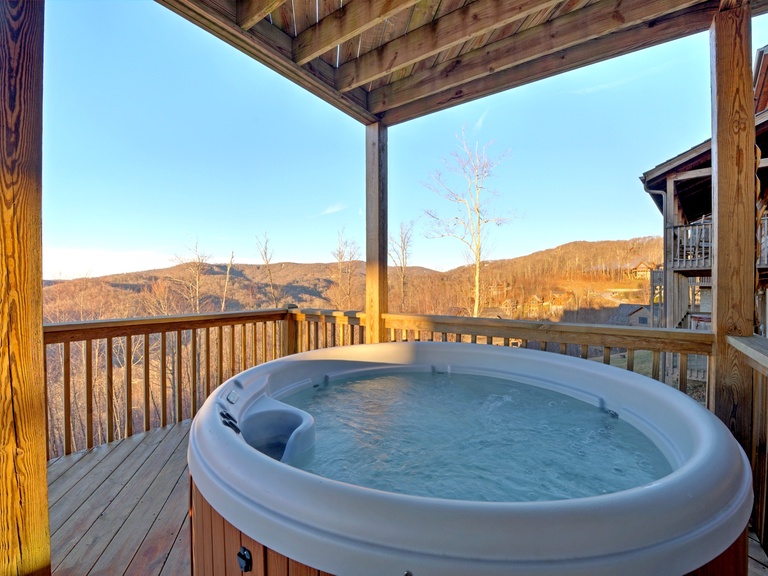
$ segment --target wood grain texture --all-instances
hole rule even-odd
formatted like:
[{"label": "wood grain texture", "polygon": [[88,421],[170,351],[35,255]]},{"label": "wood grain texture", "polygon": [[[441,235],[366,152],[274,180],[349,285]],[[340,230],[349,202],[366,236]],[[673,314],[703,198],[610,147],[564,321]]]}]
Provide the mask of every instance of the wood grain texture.
[{"label": "wood grain texture", "polygon": [[602,0],[602,1],[554,20],[529,29],[446,62],[370,93],[368,101],[369,110],[377,114],[449,88],[473,81],[552,53],[572,47],[655,19],[696,4],[700,0]]},{"label": "wood grain texture", "polygon": [[430,22],[373,50],[366,53],[340,67],[336,76],[336,87],[343,91],[364,85],[390,73],[480,36],[517,20],[521,20],[543,8],[556,4],[561,0],[478,0],[453,11],[439,19]]},{"label": "wood grain texture", "polygon": [[388,203],[387,128],[379,123],[366,126],[366,326],[366,343],[386,342],[386,331],[381,316],[388,311]]},{"label": "wood grain texture", "polygon": [[728,426],[747,454],[752,453],[752,371],[733,347],[728,344],[728,336],[747,336],[752,334],[754,321],[755,183],[754,148],[755,143],[754,104],[751,63],[751,11],[747,6],[717,13],[714,18],[711,33],[712,83],[712,157],[713,235],[714,239],[712,279],[713,291],[713,330],[715,334],[714,375],[709,391],[709,405],[716,415]]},{"label": "wood grain texture", "polygon": [[285,3],[287,0],[237,0],[237,22],[240,27],[246,30],[250,29],[258,22]]},{"label": "wood grain texture", "polygon": [[50,574],[50,550],[47,499],[46,468],[45,407],[42,335],[42,122],[43,36],[44,2],[6,0],[0,4],[0,184],[0,327],[0,574],[12,576]]},{"label": "wood grain texture", "polygon": [[390,108],[378,115],[384,124],[392,126],[441,110],[555,75],[675,39],[708,30],[717,7],[709,2],[690,9],[581,44],[490,74],[477,80],[446,89],[398,107]]},{"label": "wood grain texture", "polygon": [[300,33],[293,41],[293,59],[299,65],[303,65],[332,48],[347,41],[384,21],[398,13],[411,7],[421,0],[351,0],[313,26]]}]

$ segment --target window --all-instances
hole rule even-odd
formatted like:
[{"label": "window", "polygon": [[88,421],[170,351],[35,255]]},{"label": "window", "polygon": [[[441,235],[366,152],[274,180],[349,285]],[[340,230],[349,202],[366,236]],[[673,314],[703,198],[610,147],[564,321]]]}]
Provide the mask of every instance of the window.
[{"label": "window", "polygon": [[639,317],[638,320],[640,325],[647,325],[648,323],[648,318],[644,317]]}]

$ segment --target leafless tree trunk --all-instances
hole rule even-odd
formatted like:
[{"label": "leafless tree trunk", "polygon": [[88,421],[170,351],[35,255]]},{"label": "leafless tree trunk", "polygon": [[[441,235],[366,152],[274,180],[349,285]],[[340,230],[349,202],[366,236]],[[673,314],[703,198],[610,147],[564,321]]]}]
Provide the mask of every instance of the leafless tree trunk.
[{"label": "leafless tree trunk", "polygon": [[460,184],[454,184],[453,179],[448,179],[438,170],[432,176],[432,182],[425,185],[431,190],[454,205],[458,215],[451,217],[442,216],[435,210],[425,210],[433,225],[428,237],[434,238],[451,237],[460,241],[464,246],[474,269],[473,278],[474,290],[473,317],[479,316],[481,301],[481,269],[488,224],[502,225],[510,219],[494,216],[488,205],[487,195],[494,193],[486,187],[486,180],[491,176],[494,169],[505,158],[506,154],[491,159],[487,154],[488,143],[480,149],[476,143],[473,149],[466,140],[466,135],[463,130],[461,136],[457,137],[460,150],[451,154],[451,160],[446,161],[447,170],[458,177]]},{"label": "leafless tree trunk", "polygon": [[407,222],[400,222],[399,237],[390,237],[390,245],[389,256],[393,263],[397,273],[401,297],[400,308],[400,312],[405,312],[407,307],[407,268],[410,255],[411,246],[414,227],[414,220]]},{"label": "leafless tree trunk", "polygon": [[181,257],[177,256],[176,261],[184,266],[185,274],[184,278],[177,281],[182,284],[184,289],[186,298],[189,303],[192,312],[197,313],[201,313],[201,284],[203,275],[209,264],[210,255],[204,254],[199,251],[197,243],[195,243],[194,247],[190,250],[191,254],[190,258],[185,259]]},{"label": "leafless tree trunk", "polygon": [[266,231],[263,235],[263,240],[257,237],[256,241],[258,250],[264,264],[267,273],[269,294],[272,301],[272,306],[276,308],[279,307],[280,300],[282,297],[282,290],[277,291],[273,279],[271,263],[273,255],[272,251],[269,247],[269,239]]},{"label": "leafless tree trunk", "polygon": [[335,271],[333,279],[336,285],[337,296],[332,298],[332,304],[339,309],[351,309],[352,306],[355,274],[354,273],[354,261],[360,258],[360,249],[357,243],[344,237],[344,228],[338,232],[338,241],[336,249],[332,251],[335,261]]},{"label": "leafless tree trunk", "polygon": [[229,262],[228,262],[223,291],[221,309],[223,313],[226,309],[226,303],[227,291],[229,283],[231,269],[233,265],[234,253],[232,250]]}]

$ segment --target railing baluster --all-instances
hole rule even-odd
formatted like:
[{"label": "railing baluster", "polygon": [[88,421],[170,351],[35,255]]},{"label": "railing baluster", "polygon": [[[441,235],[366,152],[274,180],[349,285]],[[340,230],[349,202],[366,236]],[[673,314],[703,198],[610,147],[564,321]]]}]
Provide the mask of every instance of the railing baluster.
[{"label": "railing baluster", "polygon": [[182,331],[178,330],[176,333],[176,346],[177,350],[176,357],[176,409],[175,422],[179,423],[182,419],[183,411],[183,379],[182,375],[183,365],[182,359],[183,349]]},{"label": "railing baluster", "polygon": [[85,383],[86,405],[86,448],[89,449],[93,447],[94,438],[93,429],[93,340],[87,339],[85,343]]},{"label": "railing baluster", "polygon": [[612,348],[608,346],[604,346],[603,351],[603,363],[609,365],[610,365],[611,361],[611,354]]},{"label": "railing baluster", "polygon": [[272,320],[272,358],[273,360],[278,358],[278,335],[277,322]]},{"label": "railing baluster", "polygon": [[543,351],[547,351],[548,346],[548,342],[542,340],[540,343],[540,350]]},{"label": "railing baluster", "polygon": [[222,384],[224,380],[223,375],[223,326],[219,325],[217,328],[217,369],[216,388]]},{"label": "railing baluster", "polygon": [[236,329],[234,324],[230,326],[230,343],[229,350],[230,360],[228,374],[228,378],[233,377],[236,373],[236,367],[237,363],[236,358]]},{"label": "railing baluster", "polygon": [[567,343],[560,343],[560,348],[559,353],[562,355],[566,355],[567,353]]},{"label": "railing baluster", "polygon": [[130,437],[133,433],[132,387],[132,335],[126,336],[125,359],[125,382],[126,386],[125,391],[125,415],[126,419],[125,424],[125,437]]},{"label": "railing baluster", "polygon": [[[191,395],[191,416],[194,416],[197,412],[198,403],[197,384],[198,362],[197,339],[197,329],[192,329],[191,332],[190,366],[191,368],[190,373],[191,377],[190,381]],[[245,334],[245,327],[243,324],[243,334]]]},{"label": "railing baluster", "polygon": [[660,375],[660,353],[658,350],[654,350],[652,356],[652,378],[658,380]]},{"label": "railing baluster", "polygon": [[143,366],[143,393],[144,415],[144,432],[150,430],[151,426],[151,391],[150,368],[150,334],[144,334],[143,341],[143,353],[144,357]]},{"label": "railing baluster", "polygon": [[267,361],[267,323],[263,321],[262,326],[262,336],[261,345],[262,353],[261,358],[263,363]]},{"label": "railing baluster", "polygon": [[247,366],[247,332],[245,324],[241,324],[240,327],[241,344],[240,349],[240,372],[245,370]]},{"label": "railing baluster", "polygon": [[680,353],[679,356],[679,368],[678,387],[681,392],[687,393],[687,383],[688,361],[688,354]]},{"label": "railing baluster", "polygon": [[626,366],[628,371],[634,371],[635,350],[633,349],[628,349],[627,352],[627,364]]},{"label": "railing baluster", "polygon": [[161,427],[165,427],[167,424],[167,332],[163,331],[161,334],[161,354],[160,358],[161,366]]},{"label": "railing baluster", "polygon": [[205,336],[205,372],[206,376],[205,387],[205,394],[206,398],[210,395],[211,391],[211,360],[210,355],[211,351],[210,340],[211,327],[206,327],[204,332]]},{"label": "railing baluster", "polygon": [[257,323],[253,322],[251,325],[251,366],[255,366],[258,364],[257,355]]},{"label": "railing baluster", "polygon": [[64,425],[64,455],[72,453],[72,432],[71,409],[71,369],[70,344],[68,341],[64,343],[64,358],[63,377],[64,407],[63,411]]},{"label": "railing baluster", "polygon": [[588,354],[589,346],[585,344],[581,344],[581,357],[582,359],[586,359],[588,358]]},{"label": "railing baluster", "polygon": [[106,385],[107,389],[107,442],[112,442],[114,439],[114,413],[115,415],[114,405],[114,342],[112,337],[108,337],[107,340],[106,367],[107,373],[106,377],[107,381]]}]

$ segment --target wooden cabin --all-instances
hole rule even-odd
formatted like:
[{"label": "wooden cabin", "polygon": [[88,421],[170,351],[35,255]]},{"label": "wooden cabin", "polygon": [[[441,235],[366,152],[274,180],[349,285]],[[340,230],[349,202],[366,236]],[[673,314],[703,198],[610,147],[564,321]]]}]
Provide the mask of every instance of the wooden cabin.
[{"label": "wooden cabin", "polygon": [[[148,346],[152,335],[176,345],[180,362],[185,348],[205,351],[206,380],[177,381],[168,396],[163,395],[161,426],[183,421],[195,412],[198,400],[220,381],[209,376],[246,367],[262,348],[268,358],[316,346],[427,338],[537,347],[558,352],[601,346],[609,363],[612,347],[627,349],[627,368],[632,370],[635,348],[653,353],[653,376],[658,378],[660,354],[677,354],[682,365],[690,353],[708,357],[707,405],[726,423],[752,460],[756,498],[752,524],[756,539],[766,541],[766,375],[768,371],[767,340],[754,336],[755,239],[760,155],[756,154],[750,25],[752,16],[768,12],[768,0],[351,0],[339,8],[336,2],[287,0],[158,0],[165,6],[365,125],[366,169],[366,300],[364,312],[289,310],[179,318],[146,319],[43,327],[41,253],[43,41],[44,0],[10,0],[0,3],[0,124],[3,128],[0,169],[2,245],[0,289],[0,473],[0,575],[49,574],[52,568],[47,485],[47,423],[46,347],[60,346],[63,353],[63,390],[72,386],[67,372],[70,347],[84,342],[86,374],[93,342],[105,340],[110,358],[117,339],[126,351]],[[711,36],[712,120],[710,237],[698,260],[708,259],[712,282],[712,332],[538,323],[389,314],[387,304],[387,128],[440,110],[636,50],[707,30]],[[148,414],[148,395],[141,385],[142,373],[129,362],[124,366],[123,406],[106,402],[107,442],[124,446],[138,433],[155,426]],[[704,174],[697,165],[676,162],[688,172],[681,177],[662,176],[666,186],[686,188]],[[86,412],[78,416],[86,425],[86,449],[95,444],[92,423],[96,408],[88,400]],[[684,225],[701,232],[708,224],[697,220],[706,213],[701,205],[687,213]],[[65,392],[64,446],[71,449],[72,416]],[[732,573],[746,573],[746,543],[744,539]],[[131,459],[121,461],[129,477],[148,480]],[[117,556],[124,548],[106,541],[103,557]],[[94,541],[82,540],[76,548],[94,554]],[[86,574],[90,569],[75,565],[71,573]],[[229,334],[226,347],[213,335]],[[669,201],[661,207],[671,213],[678,208]],[[187,405],[181,391],[194,391]],[[162,542],[153,531],[146,542]],[[63,536],[55,535],[54,555]],[[684,377],[677,384],[685,392]]]}]

